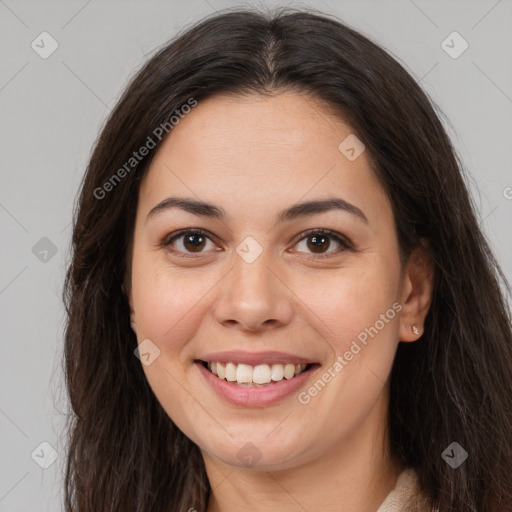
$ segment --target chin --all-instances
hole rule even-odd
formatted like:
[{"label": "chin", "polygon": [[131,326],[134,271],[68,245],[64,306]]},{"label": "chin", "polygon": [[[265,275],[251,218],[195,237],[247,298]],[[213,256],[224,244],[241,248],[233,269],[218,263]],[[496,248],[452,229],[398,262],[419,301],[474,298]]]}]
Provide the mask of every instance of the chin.
[{"label": "chin", "polygon": [[305,450],[298,446],[298,442],[303,440],[303,433],[290,437],[289,431],[284,430],[276,435],[267,433],[272,431],[275,425],[264,433],[260,430],[246,430],[241,436],[233,435],[232,437],[227,434],[218,440],[212,439],[197,443],[204,455],[205,451],[212,457],[220,460],[227,465],[239,468],[253,469],[258,471],[283,470],[293,467],[303,462],[303,454]]}]

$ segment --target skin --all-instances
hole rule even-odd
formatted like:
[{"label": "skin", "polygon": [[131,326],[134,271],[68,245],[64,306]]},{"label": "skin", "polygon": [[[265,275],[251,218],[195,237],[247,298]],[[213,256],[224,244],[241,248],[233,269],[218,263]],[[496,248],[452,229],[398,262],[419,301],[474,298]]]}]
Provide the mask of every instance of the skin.
[{"label": "skin", "polygon": [[[400,265],[395,225],[390,202],[373,174],[367,152],[350,162],[337,147],[353,130],[313,97],[286,91],[268,99],[260,96],[217,96],[200,102],[173,130],[158,151],[141,185],[134,232],[131,273],[126,281],[134,330],[140,343],[147,338],[159,348],[161,355],[143,369],[153,392],[173,421],[201,449],[212,490],[207,512],[239,510],[258,511],[332,510],[334,504],[345,512],[374,512],[394,487],[402,466],[389,456],[386,433],[390,370],[399,341],[412,342],[420,338],[431,298],[432,270],[423,252],[415,251],[404,269]],[[232,406],[214,393],[193,362],[207,352],[237,349],[252,351],[278,350],[300,355],[321,364],[317,377],[326,371],[364,329],[374,325],[395,302],[402,308],[322,390],[306,404],[299,403],[296,393],[269,407]],[[339,197],[363,210],[367,223],[347,211],[333,210],[276,224],[276,213],[301,201]],[[223,220],[198,216],[175,207],[147,218],[151,208],[170,196],[200,199],[224,208],[229,216]],[[353,250],[345,249],[331,237],[319,250],[301,233],[312,228],[332,230],[351,241]],[[185,228],[204,229],[209,237],[197,251],[181,236],[169,248],[161,245],[167,236]],[[248,264],[235,250],[247,235],[253,237],[264,250],[254,262]],[[236,455],[249,441],[257,447],[262,458],[249,469]],[[413,334],[412,325],[417,325],[420,334]],[[316,377],[304,386],[307,391]]]}]

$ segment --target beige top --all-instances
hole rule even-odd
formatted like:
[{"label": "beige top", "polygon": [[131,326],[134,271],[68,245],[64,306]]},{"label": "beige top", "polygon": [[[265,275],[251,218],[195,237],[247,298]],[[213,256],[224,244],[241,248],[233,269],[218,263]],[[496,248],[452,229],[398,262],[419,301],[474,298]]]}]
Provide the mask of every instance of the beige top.
[{"label": "beige top", "polygon": [[376,512],[398,512],[402,511],[408,499],[417,493],[419,484],[416,473],[413,469],[405,469],[400,474],[397,480],[395,487],[387,496]]}]

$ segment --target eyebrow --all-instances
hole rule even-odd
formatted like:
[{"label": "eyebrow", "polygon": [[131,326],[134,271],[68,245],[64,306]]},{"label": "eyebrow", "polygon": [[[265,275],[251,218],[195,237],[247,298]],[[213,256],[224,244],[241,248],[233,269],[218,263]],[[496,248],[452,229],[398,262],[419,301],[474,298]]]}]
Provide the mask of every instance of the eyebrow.
[{"label": "eyebrow", "polygon": [[[349,213],[368,224],[368,220],[363,211],[354,205],[340,198],[331,197],[323,200],[316,200],[300,203],[283,210],[276,215],[276,222],[290,221],[297,218],[318,214],[334,210],[341,210]],[[147,216],[146,220],[172,208],[178,208],[198,216],[207,217],[223,220],[228,217],[224,209],[209,203],[188,198],[168,197],[151,209]]]}]

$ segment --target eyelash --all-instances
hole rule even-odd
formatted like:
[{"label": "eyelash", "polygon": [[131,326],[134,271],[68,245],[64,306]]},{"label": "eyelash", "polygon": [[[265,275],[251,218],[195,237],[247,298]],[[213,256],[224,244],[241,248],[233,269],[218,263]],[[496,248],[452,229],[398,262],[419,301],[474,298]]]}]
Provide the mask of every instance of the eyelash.
[{"label": "eyelash", "polygon": [[[327,258],[344,250],[354,251],[354,248],[350,241],[341,235],[331,230],[319,228],[320,229],[311,229],[301,233],[302,236],[293,244],[296,245],[300,242],[314,235],[321,235],[330,237],[340,244],[343,249],[329,252],[323,255],[316,255],[311,258],[314,259],[318,259]],[[171,247],[171,244],[176,240],[187,235],[199,235],[205,237],[213,242],[213,241],[206,231],[199,229],[185,229],[172,234],[163,239],[161,243],[161,247],[166,248],[170,250],[179,257],[188,258],[195,258],[201,255],[203,253],[196,253],[193,255],[181,252]]]}]

